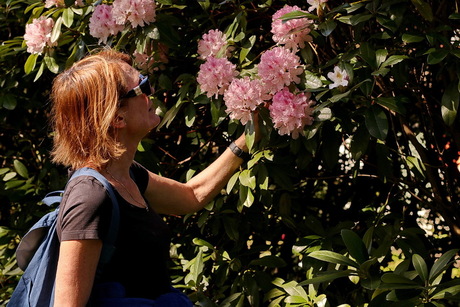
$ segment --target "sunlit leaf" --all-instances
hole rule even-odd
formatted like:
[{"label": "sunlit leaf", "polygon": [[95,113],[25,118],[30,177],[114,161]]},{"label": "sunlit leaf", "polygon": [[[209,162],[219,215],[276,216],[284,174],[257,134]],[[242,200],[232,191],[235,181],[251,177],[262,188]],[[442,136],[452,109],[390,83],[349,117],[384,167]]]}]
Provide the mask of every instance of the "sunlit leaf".
[{"label": "sunlit leaf", "polygon": [[442,290],[433,294],[431,297],[431,299],[442,299],[447,298],[447,299],[460,293],[460,285],[456,285]]},{"label": "sunlit leaf", "polygon": [[444,121],[448,126],[452,126],[454,122],[457,115],[460,99],[460,95],[458,87],[458,84],[452,83],[447,86],[447,87],[442,97],[441,113]]},{"label": "sunlit leaf", "polygon": [[423,258],[419,255],[417,254],[413,254],[412,257],[412,262],[418,274],[422,280],[422,281],[426,281],[428,278],[428,271],[426,263]]},{"label": "sunlit leaf", "polygon": [[20,161],[18,160],[14,160],[13,164],[16,171],[20,176],[26,179],[29,178],[29,174],[27,169],[25,165]]},{"label": "sunlit leaf", "polygon": [[32,54],[30,55],[29,55],[25,63],[24,68],[26,74],[28,74],[34,70],[38,56],[38,54]]},{"label": "sunlit leaf", "polygon": [[460,249],[454,249],[446,252],[438,259],[436,261],[433,265],[430,271],[429,276],[429,281],[431,282],[440,274],[445,271],[450,264],[451,264],[451,260],[456,254],[459,250]]},{"label": "sunlit leaf", "polygon": [[63,19],[61,15],[56,21],[55,23],[52,31],[50,41],[51,39],[51,43],[53,43],[57,41],[61,33],[61,28],[63,21]]},{"label": "sunlit leaf", "polygon": [[315,251],[307,255],[310,257],[327,262],[343,265],[347,266],[351,266],[357,268],[359,268],[359,264],[347,257],[341,254],[335,252],[323,250],[319,250],[321,251]]}]

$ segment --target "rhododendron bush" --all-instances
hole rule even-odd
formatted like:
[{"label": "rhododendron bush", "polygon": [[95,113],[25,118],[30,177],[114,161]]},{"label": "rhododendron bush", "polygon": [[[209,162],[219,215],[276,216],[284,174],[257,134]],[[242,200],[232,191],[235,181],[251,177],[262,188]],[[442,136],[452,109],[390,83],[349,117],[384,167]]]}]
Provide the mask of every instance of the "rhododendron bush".
[{"label": "rhododendron bush", "polygon": [[48,210],[39,201],[46,192],[64,187],[67,172],[49,161],[52,137],[46,127],[50,85],[54,76],[87,54],[108,47],[131,54],[135,66],[150,79],[155,89],[153,99],[163,122],[139,144],[136,159],[152,171],[184,182],[206,167],[241,133],[245,133],[251,157],[232,177],[223,191],[203,211],[183,217],[165,217],[175,235],[171,249],[173,283],[201,306],[383,306],[398,304],[405,306],[457,306],[460,295],[457,245],[460,237],[459,183],[460,147],[458,114],[459,98],[460,41],[459,8],[453,1],[417,0],[373,0],[355,1],[321,0],[284,1],[88,0],[8,0],[1,3],[0,52],[0,103],[2,115],[0,185],[0,246],[0,303],[6,303],[20,274],[13,253],[18,241],[34,220]]}]

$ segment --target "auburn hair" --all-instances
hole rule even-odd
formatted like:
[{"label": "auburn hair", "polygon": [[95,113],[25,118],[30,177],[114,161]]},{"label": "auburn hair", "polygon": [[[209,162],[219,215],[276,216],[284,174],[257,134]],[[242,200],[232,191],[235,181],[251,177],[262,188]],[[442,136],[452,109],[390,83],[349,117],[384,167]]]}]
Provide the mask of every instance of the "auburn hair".
[{"label": "auburn hair", "polygon": [[107,49],[94,54],[90,55],[75,63],[68,69],[62,72],[54,79],[51,92],[52,109],[51,116],[51,122],[54,133],[54,143],[52,153],[53,161],[60,164],[76,169],[89,165],[98,169],[104,166],[109,160],[118,158],[126,149],[117,141],[112,124],[117,110],[120,106],[120,97],[127,93],[127,74],[123,67],[124,63],[132,65],[132,59],[126,54]]}]

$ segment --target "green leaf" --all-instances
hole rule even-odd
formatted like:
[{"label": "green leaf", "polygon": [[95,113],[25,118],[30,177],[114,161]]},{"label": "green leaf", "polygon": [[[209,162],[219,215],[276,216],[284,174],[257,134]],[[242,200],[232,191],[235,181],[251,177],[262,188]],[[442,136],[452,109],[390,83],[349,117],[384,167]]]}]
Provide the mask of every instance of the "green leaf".
[{"label": "green leaf", "polygon": [[404,276],[392,273],[384,273],[381,278],[382,282],[389,284],[398,284],[405,285],[420,286],[420,285],[412,280],[405,277]]},{"label": "green leaf", "polygon": [[437,292],[431,296],[431,299],[449,299],[447,298],[457,295],[459,292],[460,294],[460,285],[456,285],[451,287],[450,287]]},{"label": "green leaf", "polygon": [[63,14],[63,23],[66,27],[70,28],[72,25],[74,18],[74,13],[72,9],[70,8],[65,8]]},{"label": "green leaf", "polygon": [[426,169],[424,165],[417,157],[409,156],[406,159],[406,161],[410,169],[414,174],[414,175],[422,180],[425,179],[425,175]]},{"label": "green leaf", "polygon": [[351,140],[351,154],[352,158],[356,161],[359,160],[366,151],[369,144],[369,140],[370,136],[368,130],[367,130],[365,125],[360,125],[354,134]]},{"label": "green leaf", "polygon": [[271,268],[275,268],[284,267],[286,266],[286,262],[281,258],[274,255],[269,255],[258,259],[253,260],[248,264],[255,266],[255,265],[264,266]]},{"label": "green leaf", "polygon": [[61,33],[61,29],[63,21],[63,19],[61,15],[56,21],[55,23],[52,31],[50,41],[51,39],[51,43],[53,43],[57,41]]},{"label": "green leaf", "polygon": [[245,128],[245,138],[246,144],[250,153],[253,151],[253,148],[255,144],[255,131],[254,118],[254,114],[250,114],[252,119],[246,123]]},{"label": "green leaf", "polygon": [[44,58],[44,61],[46,65],[50,71],[56,74],[59,72],[59,66],[57,63],[55,58],[46,54]]},{"label": "green leaf", "polygon": [[38,54],[31,54],[27,59],[25,64],[24,67],[25,73],[28,74],[34,70],[38,56]]},{"label": "green leaf", "polygon": [[425,38],[423,36],[410,34],[403,34],[402,36],[402,40],[406,43],[415,43],[423,41]]},{"label": "green leaf", "polygon": [[205,246],[211,250],[215,250],[214,249],[213,245],[206,241],[202,239],[198,238],[194,238],[192,241],[195,245],[200,246]]},{"label": "green leaf", "polygon": [[363,14],[358,14],[351,17],[350,20],[351,25],[354,26],[358,25],[358,24],[366,21],[372,18],[373,16],[372,14],[362,13]]},{"label": "green leaf", "polygon": [[416,8],[422,16],[424,18],[428,21],[433,21],[433,13],[430,5],[422,0],[411,0],[413,4],[414,4]]},{"label": "green leaf", "polygon": [[169,127],[169,126],[172,122],[178,113],[180,109],[184,102],[185,101],[183,101],[179,99],[176,104],[172,108],[167,111],[160,124],[158,125],[157,130],[164,126]]},{"label": "green leaf", "polygon": [[368,254],[370,254],[372,247],[373,236],[374,232],[375,226],[372,226],[368,228],[363,237],[363,242],[367,248]]},{"label": "green leaf", "polygon": [[7,173],[3,178],[4,183],[5,182],[9,181],[14,178],[16,177],[17,173],[15,172],[11,172]]},{"label": "green leaf", "polygon": [[315,89],[319,88],[323,86],[321,79],[313,73],[307,70],[304,71],[305,81],[305,87],[308,89]]},{"label": "green leaf", "polygon": [[256,40],[256,36],[254,35],[252,35],[242,47],[240,52],[239,59],[240,63],[244,63],[243,62],[246,58],[248,54],[254,45],[254,44]]},{"label": "green leaf", "polygon": [[384,68],[388,66],[392,66],[403,61],[404,60],[409,58],[408,56],[402,55],[393,55],[384,61],[380,67],[380,68]]},{"label": "green leaf", "polygon": [[20,176],[26,179],[30,177],[29,176],[28,171],[26,167],[22,162],[18,160],[14,160],[13,164],[16,171]]},{"label": "green leaf", "polygon": [[17,100],[15,95],[11,94],[7,94],[3,96],[0,96],[0,103],[2,103],[3,108],[7,109],[8,110],[13,110],[16,108],[17,104]]},{"label": "green leaf", "polygon": [[346,229],[342,229],[341,234],[342,238],[351,256],[360,264],[361,264],[368,260],[369,258],[366,248],[363,242],[359,236],[354,232],[352,230]]},{"label": "green leaf", "polygon": [[379,49],[375,52],[376,54],[376,59],[377,67],[380,67],[385,61],[386,60],[388,55],[388,51],[385,49]]},{"label": "green leaf", "polygon": [[457,113],[459,105],[460,98],[460,94],[458,88],[458,82],[455,83],[451,82],[447,87],[442,97],[442,102],[441,111],[442,117],[447,126],[452,126],[455,120]]},{"label": "green leaf", "polygon": [[317,17],[319,16],[308,13],[299,11],[295,11],[285,14],[278,19],[280,19],[284,21],[286,21],[294,19],[305,18],[312,19],[314,20],[319,18]]},{"label": "green leaf", "polygon": [[239,177],[239,172],[235,172],[237,173],[233,174],[229,181],[228,181],[226,190],[228,195],[229,194],[230,194],[233,189],[233,188]]},{"label": "green leaf", "polygon": [[396,98],[392,97],[379,97],[375,99],[375,102],[387,108],[400,114],[405,115],[406,111],[405,107],[399,103],[398,102]]},{"label": "green leaf", "polygon": [[352,267],[359,268],[359,264],[347,257],[341,254],[335,252],[329,251],[322,250],[318,251],[315,251],[307,255],[310,257],[323,261]]},{"label": "green leaf", "polygon": [[376,70],[378,68],[376,59],[376,55],[375,51],[371,48],[370,44],[366,42],[363,42],[360,47],[359,50],[359,54],[363,60],[367,63],[368,63],[372,70]]},{"label": "green leaf", "polygon": [[185,123],[188,128],[192,127],[194,122],[195,122],[196,116],[196,112],[195,108],[193,104],[188,104],[184,111],[185,113]]},{"label": "green leaf", "polygon": [[369,132],[372,136],[376,138],[381,140],[385,140],[387,136],[389,127],[388,120],[386,115],[382,108],[377,106],[373,105],[365,111],[365,122]]},{"label": "green leaf", "polygon": [[417,272],[420,277],[424,282],[427,281],[428,277],[428,271],[426,263],[423,258],[419,255],[417,254],[413,254],[412,257],[412,262]]},{"label": "green leaf", "polygon": [[444,60],[445,58],[449,53],[449,51],[448,50],[440,49],[429,53],[427,59],[427,63],[431,65],[437,64]]},{"label": "green leaf", "polygon": [[313,278],[310,278],[306,280],[299,283],[299,285],[304,286],[310,284],[315,284],[332,281],[338,278],[350,276],[356,274],[356,272],[357,271],[348,269],[349,270],[337,271],[326,271],[319,274]]},{"label": "green leaf", "polygon": [[319,25],[318,28],[323,36],[329,36],[334,30],[337,26],[337,23],[332,19],[327,19],[327,20]]},{"label": "green leaf", "polygon": [[440,274],[445,271],[450,264],[451,258],[455,256],[459,249],[454,249],[446,252],[434,263],[430,271],[429,277],[429,281],[430,283]]},{"label": "green leaf", "polygon": [[242,171],[241,172],[239,176],[239,180],[241,184],[252,189],[255,189],[256,185],[256,177],[252,174],[251,170],[246,169]]}]

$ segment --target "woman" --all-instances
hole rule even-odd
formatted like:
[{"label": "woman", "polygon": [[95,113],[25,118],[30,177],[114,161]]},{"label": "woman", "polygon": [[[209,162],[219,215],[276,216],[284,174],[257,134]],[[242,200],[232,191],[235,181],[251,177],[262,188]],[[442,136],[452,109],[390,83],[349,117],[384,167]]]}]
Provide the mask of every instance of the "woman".
[{"label": "woman", "polygon": [[[167,269],[170,240],[169,229],[159,214],[180,215],[195,212],[201,209],[217,195],[243,161],[241,157],[247,149],[243,135],[212,164],[185,184],[162,177],[147,170],[133,160],[138,144],[145,135],[159,124],[160,120],[149,97],[152,93],[148,78],[141,75],[132,67],[129,56],[110,50],[104,50],[97,54],[86,57],[56,77],[52,89],[54,140],[53,161],[75,169],[90,167],[100,172],[112,185],[116,191],[120,209],[120,226],[115,252],[96,283],[114,282],[123,287],[128,297],[137,297],[156,300],[172,290]],[[57,230],[61,242],[55,289],[55,306],[85,306],[89,302],[95,283],[95,275],[111,210],[111,202],[101,184],[92,177],[82,176],[70,182],[66,189],[59,214]]]}]

